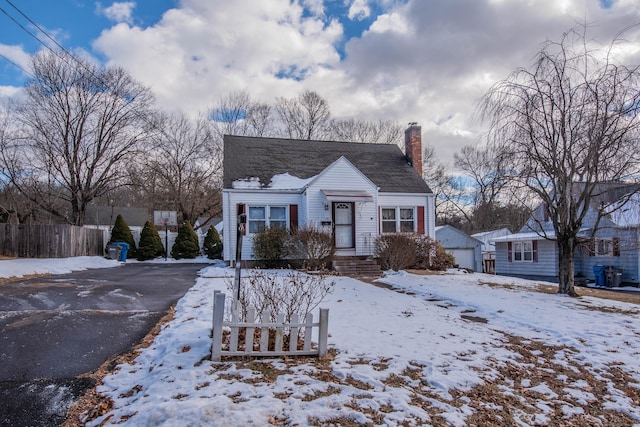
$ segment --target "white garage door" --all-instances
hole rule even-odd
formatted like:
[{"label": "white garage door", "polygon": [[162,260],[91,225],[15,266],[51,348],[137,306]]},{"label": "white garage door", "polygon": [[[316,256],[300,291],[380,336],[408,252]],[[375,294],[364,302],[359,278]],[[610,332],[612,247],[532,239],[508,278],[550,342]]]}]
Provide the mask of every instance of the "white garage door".
[{"label": "white garage door", "polygon": [[455,262],[458,266],[462,268],[466,268],[476,270],[475,262],[474,257],[474,249],[451,249],[447,251],[455,257]]}]

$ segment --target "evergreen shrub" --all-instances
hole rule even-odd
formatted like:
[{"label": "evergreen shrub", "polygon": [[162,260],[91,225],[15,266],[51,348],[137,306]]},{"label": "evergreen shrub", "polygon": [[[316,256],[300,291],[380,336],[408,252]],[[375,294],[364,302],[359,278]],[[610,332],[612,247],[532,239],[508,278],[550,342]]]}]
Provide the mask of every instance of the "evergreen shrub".
[{"label": "evergreen shrub", "polygon": [[220,259],[222,254],[223,247],[221,239],[219,234],[215,227],[211,226],[208,230],[203,243],[203,249],[205,253],[209,259]]},{"label": "evergreen shrub", "polygon": [[124,242],[128,244],[129,248],[127,254],[127,259],[134,258],[136,255],[136,245],[133,236],[129,227],[122,216],[123,215],[117,215],[114,225],[111,231],[111,236],[107,244],[110,244],[114,242]]},{"label": "evergreen shrub", "polygon": [[139,244],[137,251],[137,259],[142,261],[152,259],[161,256],[165,254],[165,250],[158,232],[152,221],[147,220],[141,232]]},{"label": "evergreen shrub", "polygon": [[200,253],[198,238],[193,228],[187,220],[178,229],[178,234],[171,251],[171,256],[176,259],[180,259],[184,258],[189,259],[196,258]]}]

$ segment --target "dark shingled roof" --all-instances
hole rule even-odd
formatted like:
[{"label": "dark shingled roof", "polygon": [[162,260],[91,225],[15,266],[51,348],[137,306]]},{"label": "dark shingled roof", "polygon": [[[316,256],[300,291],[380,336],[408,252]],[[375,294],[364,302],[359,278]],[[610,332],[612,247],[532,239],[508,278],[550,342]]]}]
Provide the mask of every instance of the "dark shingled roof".
[{"label": "dark shingled roof", "polygon": [[384,192],[431,193],[430,188],[408,162],[404,154],[398,146],[390,144],[371,144],[328,141],[296,140],[275,138],[251,137],[224,135],[223,187],[227,189],[232,188],[232,183],[237,180],[259,177],[262,186],[267,186],[274,175],[288,173],[303,180],[317,175],[342,155]]}]

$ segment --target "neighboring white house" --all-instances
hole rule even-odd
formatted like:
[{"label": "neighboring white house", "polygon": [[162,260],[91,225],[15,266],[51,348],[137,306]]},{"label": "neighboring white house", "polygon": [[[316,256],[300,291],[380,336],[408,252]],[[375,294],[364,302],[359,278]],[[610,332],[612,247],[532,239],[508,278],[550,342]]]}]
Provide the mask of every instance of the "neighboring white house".
[{"label": "neighboring white house", "polygon": [[479,240],[450,225],[435,227],[435,235],[438,242],[445,250],[455,258],[455,262],[458,267],[472,270],[482,272],[482,242]]},{"label": "neighboring white house", "polygon": [[246,214],[246,226],[243,230],[242,260],[252,260],[252,238],[254,233],[265,227],[280,226],[290,230],[307,225],[323,228],[332,235],[338,256],[369,256],[374,254],[375,241],[381,233],[414,232],[434,237],[435,215],[434,195],[419,173],[422,169],[421,126],[412,125],[405,132],[405,154],[395,145],[283,139],[224,135],[223,226],[224,261],[231,264],[235,261],[239,212]]},{"label": "neighboring white house", "polygon": [[470,236],[482,241],[482,247],[483,272],[492,274],[495,273],[495,245],[494,238],[502,237],[513,234],[508,228],[500,228],[502,229],[492,230],[473,234]]}]

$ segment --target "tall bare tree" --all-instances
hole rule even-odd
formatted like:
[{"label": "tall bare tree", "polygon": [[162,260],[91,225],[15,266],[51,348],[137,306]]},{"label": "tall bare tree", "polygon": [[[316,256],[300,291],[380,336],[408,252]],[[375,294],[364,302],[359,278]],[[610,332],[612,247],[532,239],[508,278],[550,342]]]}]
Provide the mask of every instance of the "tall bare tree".
[{"label": "tall bare tree", "polygon": [[221,147],[211,128],[209,121],[202,117],[192,120],[182,113],[175,113],[170,115],[158,115],[157,131],[152,138],[150,148],[142,160],[142,165],[133,171],[132,178],[135,186],[143,189],[154,208],[161,210],[169,209],[178,211],[180,218],[193,224],[199,216],[213,217],[220,212],[221,164]]},{"label": "tall bare tree", "polygon": [[289,99],[281,97],[277,97],[275,109],[284,127],[285,134],[290,138],[307,140],[318,139],[324,139],[330,119],[330,110],[327,101],[314,91],[304,90],[298,97]]},{"label": "tall bare tree", "polygon": [[513,166],[513,179],[528,187],[547,207],[552,229],[548,230],[540,226],[536,230],[542,235],[556,240],[558,250],[559,282],[558,293],[575,295],[573,260],[583,222],[590,209],[602,209],[591,202],[599,195],[600,182],[624,181],[638,173],[639,156],[638,143],[640,123],[640,70],[638,66],[627,66],[616,63],[613,52],[623,41],[620,33],[610,45],[602,49],[587,38],[587,26],[569,30],[557,41],[547,41],[538,54],[532,67],[516,69],[507,79],[495,84],[484,97],[479,106],[481,114],[491,125],[489,136],[493,150],[507,154]]},{"label": "tall bare tree", "polygon": [[257,136],[271,136],[274,132],[272,107],[267,104],[252,100],[248,92],[244,91],[233,92],[217,100],[211,110],[209,115],[212,121],[220,141],[225,134],[234,135]]},{"label": "tall bare tree", "polygon": [[399,123],[389,120],[379,120],[375,121],[352,119],[335,119],[331,120],[328,126],[330,130],[326,138],[338,141],[373,143],[402,144],[404,140],[404,129]]},{"label": "tall bare tree", "polygon": [[134,81],[126,71],[120,68],[101,68],[87,61],[62,52],[45,51],[34,56],[32,67],[33,77],[24,88],[24,98],[16,105],[15,118],[22,131],[14,139],[15,143],[2,153],[2,161],[9,180],[13,186],[41,208],[62,220],[77,225],[83,225],[87,204],[120,183],[125,171],[124,165],[139,148],[139,142],[146,137],[148,129],[146,117],[152,106],[153,98],[149,90]]},{"label": "tall bare tree", "polygon": [[454,154],[454,165],[472,179],[475,190],[473,194],[475,205],[496,203],[503,189],[509,181],[508,172],[505,162],[505,157],[493,152],[489,147],[483,147],[465,146],[459,152]]}]

